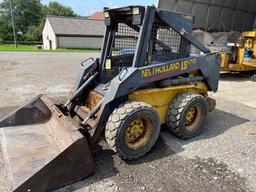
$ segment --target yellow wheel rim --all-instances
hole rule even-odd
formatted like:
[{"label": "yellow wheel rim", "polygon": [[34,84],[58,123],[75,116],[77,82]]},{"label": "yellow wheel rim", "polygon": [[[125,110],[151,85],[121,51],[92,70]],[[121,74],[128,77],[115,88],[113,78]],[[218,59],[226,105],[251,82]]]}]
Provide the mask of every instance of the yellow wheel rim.
[{"label": "yellow wheel rim", "polygon": [[188,112],[186,116],[186,123],[187,125],[191,125],[196,115],[195,112],[196,114],[196,108],[194,107],[192,107]]},{"label": "yellow wheel rim", "polygon": [[134,149],[136,149],[143,146],[149,141],[152,134],[153,126],[151,120],[147,118],[138,118],[134,120],[130,123],[130,124],[126,130],[125,135],[125,141],[128,147]]},{"label": "yellow wheel rim", "polygon": [[193,105],[187,113],[186,116],[186,121],[185,125],[187,130],[192,131],[199,128],[197,127],[200,126],[200,123],[202,119],[203,114],[203,110],[201,106],[197,105]]}]

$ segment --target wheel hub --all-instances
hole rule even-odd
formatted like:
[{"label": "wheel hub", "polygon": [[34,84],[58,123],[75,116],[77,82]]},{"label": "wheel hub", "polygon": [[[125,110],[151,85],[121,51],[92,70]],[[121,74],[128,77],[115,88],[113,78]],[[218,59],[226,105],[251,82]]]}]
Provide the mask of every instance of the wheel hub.
[{"label": "wheel hub", "polygon": [[141,117],[134,119],[126,129],[124,137],[125,137],[125,141],[127,146],[132,149],[137,149],[145,145],[150,139],[153,133],[153,127],[152,122],[149,118],[145,117]]},{"label": "wheel hub", "polygon": [[140,120],[142,119],[137,119],[139,120],[134,120],[130,125],[127,130],[126,133],[125,138],[126,136],[126,141],[129,143],[131,143],[135,142],[138,138],[144,134],[144,126],[142,121]]},{"label": "wheel hub", "polygon": [[186,116],[186,125],[191,125],[192,124],[194,119],[195,119],[196,115],[196,108],[194,107],[192,107],[189,111]]},{"label": "wheel hub", "polygon": [[186,121],[185,125],[187,130],[192,131],[197,130],[198,128],[199,123],[200,125],[201,118],[203,115],[203,110],[201,106],[199,105],[194,105],[194,106],[190,108],[190,109],[187,113],[186,117]]}]

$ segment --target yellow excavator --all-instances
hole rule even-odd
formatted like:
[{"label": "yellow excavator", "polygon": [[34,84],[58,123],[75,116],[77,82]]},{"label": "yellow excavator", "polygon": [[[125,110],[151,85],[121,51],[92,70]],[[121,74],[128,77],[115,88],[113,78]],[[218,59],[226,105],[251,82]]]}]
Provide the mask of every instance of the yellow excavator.
[{"label": "yellow excavator", "polygon": [[[252,72],[256,71],[256,29],[253,31],[248,31],[241,34],[238,38],[236,43],[228,43],[228,47],[230,47],[230,51],[224,51],[220,52],[221,58],[221,71],[238,72]],[[256,76],[254,73],[251,78],[251,80],[256,82]]]}]

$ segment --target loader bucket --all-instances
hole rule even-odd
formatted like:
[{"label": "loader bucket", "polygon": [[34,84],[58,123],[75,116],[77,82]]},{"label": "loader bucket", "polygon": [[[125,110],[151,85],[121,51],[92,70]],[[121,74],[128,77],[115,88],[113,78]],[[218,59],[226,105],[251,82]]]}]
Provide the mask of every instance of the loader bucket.
[{"label": "loader bucket", "polygon": [[9,180],[12,185],[14,191],[21,192],[31,191],[32,192],[50,191],[82,179],[91,174],[95,171],[95,166],[87,140],[80,129],[75,124],[71,118],[63,114],[50,98],[44,95],[37,97],[29,103],[4,118],[0,122],[0,137],[5,166]]}]

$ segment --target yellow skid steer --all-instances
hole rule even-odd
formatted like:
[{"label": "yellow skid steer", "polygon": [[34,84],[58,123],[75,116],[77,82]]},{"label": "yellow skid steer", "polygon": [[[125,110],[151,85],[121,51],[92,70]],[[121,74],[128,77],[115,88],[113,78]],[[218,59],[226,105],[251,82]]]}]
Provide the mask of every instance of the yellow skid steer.
[{"label": "yellow skid steer", "polygon": [[[1,120],[0,121],[0,137],[6,170],[8,171],[8,178],[16,192],[35,191],[33,192],[50,191],[84,178],[95,171],[95,165],[91,152],[91,146],[97,143],[103,135],[110,148],[125,160],[132,160],[140,157],[148,153],[159,137],[161,124],[166,124],[172,133],[183,139],[189,139],[199,134],[203,130],[207,114],[215,108],[215,101],[207,96],[208,91],[217,91],[219,78],[219,71],[220,55],[211,52],[191,36],[193,20],[191,15],[162,10],[151,6],[129,6],[113,9],[104,10],[106,28],[100,58],[87,60],[83,62],[76,79],[75,90],[71,98],[65,103],[59,104],[44,95],[39,96]],[[191,44],[205,53],[198,55],[190,55]]]}]

